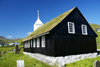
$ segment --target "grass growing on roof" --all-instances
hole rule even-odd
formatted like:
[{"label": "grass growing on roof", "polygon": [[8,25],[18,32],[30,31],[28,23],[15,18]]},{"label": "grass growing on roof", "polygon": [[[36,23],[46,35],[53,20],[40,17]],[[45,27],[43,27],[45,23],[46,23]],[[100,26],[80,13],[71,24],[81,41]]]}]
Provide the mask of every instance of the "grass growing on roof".
[{"label": "grass growing on roof", "polygon": [[60,20],[63,20],[74,8],[62,14],[50,21],[40,27],[30,34],[29,36],[24,39],[25,40],[33,38],[35,36],[46,32],[49,31],[59,23],[62,21]]}]

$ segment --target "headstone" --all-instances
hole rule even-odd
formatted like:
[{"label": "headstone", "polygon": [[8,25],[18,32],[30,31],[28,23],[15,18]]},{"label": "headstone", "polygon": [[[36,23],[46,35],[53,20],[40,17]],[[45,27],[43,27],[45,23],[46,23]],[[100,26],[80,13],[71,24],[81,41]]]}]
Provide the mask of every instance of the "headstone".
[{"label": "headstone", "polygon": [[19,50],[18,49],[18,45],[16,45],[15,48],[15,54],[18,54]]},{"label": "headstone", "polygon": [[0,52],[0,58],[1,56],[1,50]]},{"label": "headstone", "polygon": [[100,67],[100,65],[99,61],[95,60],[97,61],[94,61],[94,67]]},{"label": "headstone", "polygon": [[17,67],[24,67],[24,60],[23,60],[19,59],[21,60],[17,60]]}]

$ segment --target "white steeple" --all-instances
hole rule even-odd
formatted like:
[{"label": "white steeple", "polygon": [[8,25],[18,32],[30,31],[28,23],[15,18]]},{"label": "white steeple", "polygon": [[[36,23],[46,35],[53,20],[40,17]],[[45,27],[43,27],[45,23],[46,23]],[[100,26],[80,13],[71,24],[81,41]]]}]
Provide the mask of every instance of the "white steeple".
[{"label": "white steeple", "polygon": [[43,25],[42,21],[39,19],[39,10],[37,11],[38,15],[37,13],[37,19],[34,25],[34,27],[33,31],[37,29],[39,27]]}]

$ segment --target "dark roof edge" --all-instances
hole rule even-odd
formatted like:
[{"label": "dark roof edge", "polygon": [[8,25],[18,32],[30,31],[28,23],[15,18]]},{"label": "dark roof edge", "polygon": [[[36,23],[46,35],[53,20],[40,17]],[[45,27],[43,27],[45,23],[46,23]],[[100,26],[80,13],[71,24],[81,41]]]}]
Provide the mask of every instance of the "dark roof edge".
[{"label": "dark roof edge", "polygon": [[48,30],[47,32],[45,32],[41,34],[35,36],[32,38],[38,38],[38,37],[46,35],[50,33]]},{"label": "dark roof edge", "polygon": [[67,17],[78,7],[74,7],[72,11],[60,21],[56,26],[49,30],[50,31],[51,31],[58,25]]},{"label": "dark roof edge", "polygon": [[77,7],[76,7],[79,12],[82,16],[83,18],[87,23],[87,24],[92,31],[95,35],[94,36],[98,37],[98,36],[94,31],[90,25],[89,23],[84,16]]},{"label": "dark roof edge", "polygon": [[43,36],[49,34],[49,31],[45,32],[41,34],[37,35],[36,36],[31,38],[31,39],[27,39],[23,41],[21,42],[23,42],[36,38],[41,37],[39,36]]}]

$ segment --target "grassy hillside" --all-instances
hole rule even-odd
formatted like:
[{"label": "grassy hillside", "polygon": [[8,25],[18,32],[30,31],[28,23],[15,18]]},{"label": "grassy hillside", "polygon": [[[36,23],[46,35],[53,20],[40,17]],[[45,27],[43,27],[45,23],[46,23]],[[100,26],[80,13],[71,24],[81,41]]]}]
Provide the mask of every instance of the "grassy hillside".
[{"label": "grassy hillside", "polygon": [[91,23],[93,24],[91,24],[90,22],[90,24],[93,29],[96,28],[100,28],[100,25],[96,24]]},{"label": "grassy hillside", "polygon": [[90,24],[91,26],[98,36],[96,39],[97,44],[97,48],[100,49],[100,32],[98,32],[97,33],[96,28],[100,28],[100,25],[96,24]]},{"label": "grassy hillside", "polygon": [[13,42],[18,42],[21,46],[22,44],[22,40],[24,39],[20,39],[16,41]]},{"label": "grassy hillside", "polygon": [[13,40],[9,39],[4,38],[6,37],[0,36],[0,44],[8,44],[9,42],[13,42]]},{"label": "grassy hillside", "polygon": [[16,41],[20,42],[17,40],[21,38],[8,39],[2,36],[0,36],[0,44],[7,44],[11,43],[15,41]]}]

